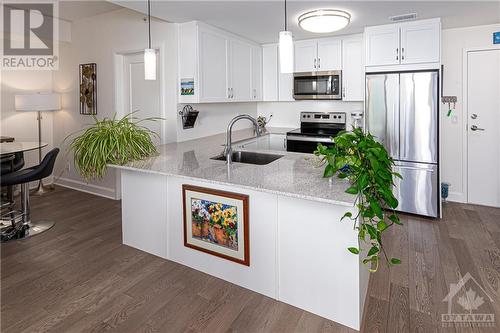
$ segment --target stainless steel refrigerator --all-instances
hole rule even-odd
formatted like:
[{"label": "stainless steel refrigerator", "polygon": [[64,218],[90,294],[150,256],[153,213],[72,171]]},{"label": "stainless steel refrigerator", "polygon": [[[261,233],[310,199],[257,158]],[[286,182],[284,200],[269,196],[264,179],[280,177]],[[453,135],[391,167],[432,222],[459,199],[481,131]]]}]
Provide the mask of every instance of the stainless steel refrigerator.
[{"label": "stainless steel refrigerator", "polygon": [[384,145],[395,162],[395,171],[403,175],[403,180],[395,179],[396,188],[395,195],[399,202],[398,211],[433,217],[438,217],[440,213],[439,176],[438,151],[439,144],[438,125],[439,121],[438,106],[438,71],[420,71],[416,72],[384,73],[366,74],[366,129]]}]

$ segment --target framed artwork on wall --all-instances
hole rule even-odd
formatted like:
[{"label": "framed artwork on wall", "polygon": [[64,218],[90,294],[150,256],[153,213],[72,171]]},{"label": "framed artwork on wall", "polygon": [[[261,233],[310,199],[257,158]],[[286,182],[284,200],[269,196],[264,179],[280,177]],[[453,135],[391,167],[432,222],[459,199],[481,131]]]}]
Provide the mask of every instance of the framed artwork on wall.
[{"label": "framed artwork on wall", "polygon": [[250,267],[249,238],[249,199],[248,195],[241,194],[183,184],[184,246],[242,264]]},{"label": "framed artwork on wall", "polygon": [[97,67],[96,63],[90,63],[86,64],[79,64],[80,90],[80,114],[87,115],[97,115]]}]

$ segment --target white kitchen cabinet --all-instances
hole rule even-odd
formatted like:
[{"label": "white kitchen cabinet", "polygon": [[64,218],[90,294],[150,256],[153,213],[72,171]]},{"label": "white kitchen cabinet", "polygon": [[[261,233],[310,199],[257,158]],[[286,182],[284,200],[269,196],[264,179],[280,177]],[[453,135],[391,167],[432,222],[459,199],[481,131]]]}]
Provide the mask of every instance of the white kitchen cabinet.
[{"label": "white kitchen cabinet", "polygon": [[317,39],[317,71],[324,71],[341,70],[342,66],[342,46],[341,39],[335,38],[327,38],[323,39]]},{"label": "white kitchen cabinet", "polygon": [[365,80],[364,80],[363,47],[363,35],[355,35],[357,36],[347,37],[342,40],[342,99],[345,101],[364,101],[364,86]]},{"label": "white kitchen cabinet", "polygon": [[258,101],[262,100],[262,48],[259,46],[253,46],[252,49],[252,99]]},{"label": "white kitchen cabinet", "polygon": [[228,82],[229,90],[229,96],[231,101],[249,101],[253,99],[252,88],[252,45],[236,40],[231,40],[229,49],[230,53],[229,59],[230,63],[229,78]]},{"label": "white kitchen cabinet", "polygon": [[200,88],[200,101],[207,102],[216,102],[227,101],[229,97],[227,80],[228,58],[228,47],[229,41],[225,36],[210,30],[202,29],[199,33],[199,59],[200,70],[199,74]]},{"label": "white kitchen cabinet", "polygon": [[278,63],[278,44],[273,44],[269,45],[264,45],[262,48],[262,91],[262,101],[279,101],[279,81],[278,76],[279,72]]},{"label": "white kitchen cabinet", "polygon": [[341,70],[341,59],[342,55],[341,50],[341,40],[337,38],[323,38],[325,39],[302,40],[294,43],[294,50],[295,72],[309,72],[318,71]]},{"label": "white kitchen cabinet", "polygon": [[396,65],[400,63],[399,58],[399,25],[385,25],[383,26],[369,27],[365,28],[366,54],[366,66]]},{"label": "white kitchen cabinet", "polygon": [[366,66],[405,65],[432,63],[440,63],[441,27],[440,19],[429,19],[382,26],[369,27],[365,28],[365,32]]},{"label": "white kitchen cabinet", "polygon": [[262,101],[294,101],[293,96],[293,74],[289,73],[284,74],[280,73],[278,46],[277,44],[262,45],[263,61],[263,96]]},{"label": "white kitchen cabinet", "polygon": [[295,61],[294,70],[296,72],[309,72],[316,71],[317,65],[317,40],[304,40],[302,41],[296,41],[294,44],[294,63]]},{"label": "white kitchen cabinet", "polygon": [[439,22],[433,21],[417,22],[409,22],[402,25],[400,30],[401,38],[401,64],[408,64],[434,62],[440,62],[440,26]]},{"label": "white kitchen cabinet", "polygon": [[185,103],[236,102],[246,102],[259,100],[261,95],[261,47],[257,44],[203,23],[195,21],[181,24],[179,28],[179,85],[189,86],[192,81],[193,93],[187,94],[179,88],[179,103]]}]

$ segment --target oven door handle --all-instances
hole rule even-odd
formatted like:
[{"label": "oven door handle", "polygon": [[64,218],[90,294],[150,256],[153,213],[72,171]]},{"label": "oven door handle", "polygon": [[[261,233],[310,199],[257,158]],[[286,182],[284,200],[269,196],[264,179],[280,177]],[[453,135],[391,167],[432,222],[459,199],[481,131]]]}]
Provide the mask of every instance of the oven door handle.
[{"label": "oven door handle", "polygon": [[321,137],[323,138],[317,137],[308,137],[296,135],[287,135],[287,140],[295,141],[314,142],[332,143],[332,140],[329,138]]}]

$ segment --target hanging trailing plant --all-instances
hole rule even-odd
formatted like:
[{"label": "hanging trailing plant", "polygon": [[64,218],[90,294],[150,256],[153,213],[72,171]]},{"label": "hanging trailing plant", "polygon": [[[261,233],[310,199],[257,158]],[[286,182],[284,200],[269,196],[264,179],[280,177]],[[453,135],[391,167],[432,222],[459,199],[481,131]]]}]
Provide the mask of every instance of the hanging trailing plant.
[{"label": "hanging trailing plant", "polygon": [[120,119],[116,119],[115,116],[111,119],[106,118],[99,120],[94,116],[95,123],[84,130],[82,134],[74,138],[70,144],[69,149],[73,151],[74,155],[74,163],[83,177],[87,179],[96,178],[102,178],[106,172],[108,164],[122,165],[133,160],[139,160],[156,154],[157,150],[152,140],[153,135],[158,137],[158,134],[139,124],[144,121],[154,121],[161,120],[161,118],[148,118],[139,120],[133,116],[134,111]]},{"label": "hanging trailing plant", "polygon": [[[393,193],[393,177],[401,178],[402,176],[392,170],[394,162],[382,144],[378,143],[371,134],[365,133],[357,127],[351,132],[343,132],[333,138],[334,144],[330,147],[319,144],[314,154],[320,157],[325,168],[324,177],[328,178],[336,176],[340,178],[349,180],[350,186],[345,192],[356,196],[355,204],[358,209],[358,213],[347,212],[341,220],[348,219],[352,220],[360,241],[368,243],[369,248],[363,261],[364,264],[370,264],[370,272],[377,271],[381,255],[390,264],[399,264],[400,260],[396,258],[389,258],[383,245],[382,234],[394,224],[402,224],[394,209],[398,206],[398,202]],[[359,254],[361,250],[357,247],[349,247],[349,251],[355,254]]]}]

